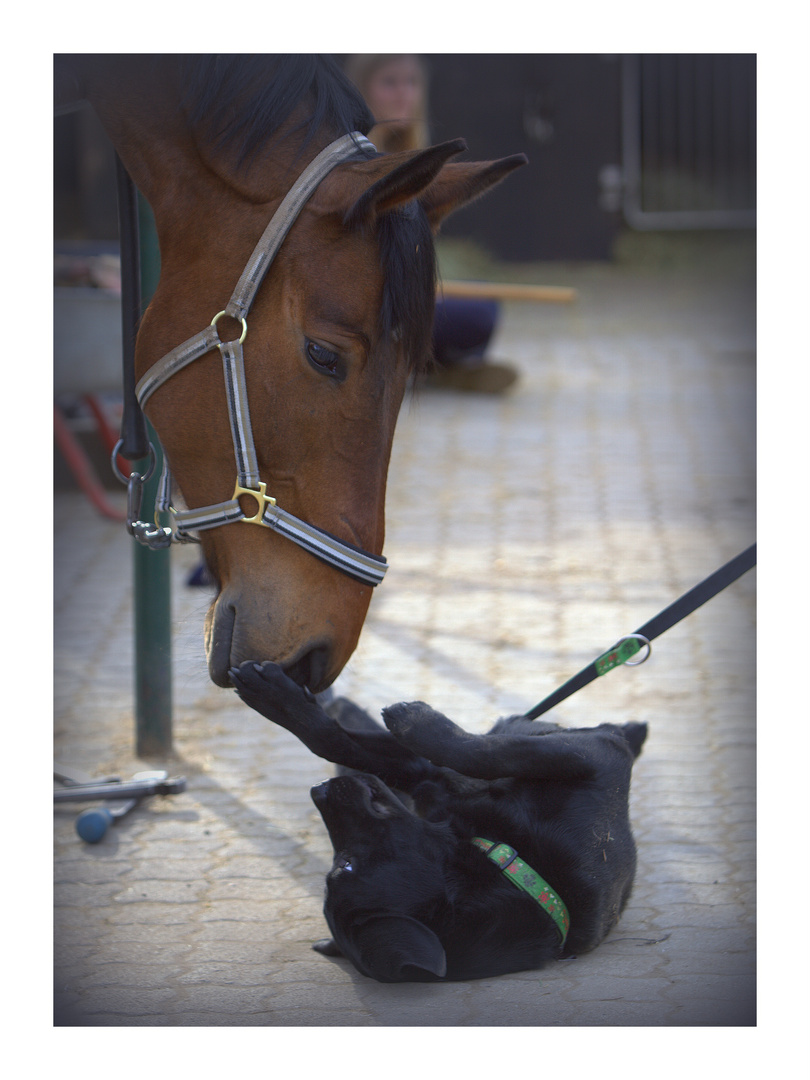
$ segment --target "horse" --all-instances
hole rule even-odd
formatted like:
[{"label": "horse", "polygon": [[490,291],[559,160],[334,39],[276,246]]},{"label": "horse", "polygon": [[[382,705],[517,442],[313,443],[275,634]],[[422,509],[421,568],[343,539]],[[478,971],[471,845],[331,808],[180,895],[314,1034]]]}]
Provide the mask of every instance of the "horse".
[{"label": "horse", "polygon": [[[318,694],[333,682],[355,649],[374,587],[382,578],[386,479],[396,420],[409,378],[428,364],[436,279],[434,237],[446,215],[482,194],[527,160],[522,154],[490,162],[450,161],[467,147],[460,138],[421,150],[382,155],[364,138],[375,120],[335,59],[325,56],[63,55],[54,57],[57,112],[86,101],[94,109],[124,166],[154,213],[160,253],[160,279],[137,332],[134,366],[142,405],[160,440],[178,498],[176,539],[198,538],[217,590],[203,627],[209,674],[215,685],[230,686],[228,671],[246,660],[274,661],[297,683]],[[263,240],[272,223],[284,218],[271,241]]]}]

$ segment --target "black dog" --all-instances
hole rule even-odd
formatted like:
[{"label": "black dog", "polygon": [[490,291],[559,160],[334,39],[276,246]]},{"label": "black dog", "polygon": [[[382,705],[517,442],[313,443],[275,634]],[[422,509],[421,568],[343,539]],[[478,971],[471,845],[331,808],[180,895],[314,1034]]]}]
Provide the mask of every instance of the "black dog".
[{"label": "black dog", "polygon": [[238,693],[247,704],[294,734],[314,753],[351,771],[312,788],[312,797],[325,822],[336,854],[327,878],[325,916],[334,939],[314,946],[327,955],[345,955],[361,973],[384,982],[477,979],[527,969],[594,948],[617,922],[633,884],[636,858],[627,809],[631,769],[648,732],[645,723],[572,730],[520,717],[500,720],[486,736],[471,735],[423,703],[397,704],[382,711],[387,731],[345,698],[329,704],[329,713],[275,665],[245,663],[229,673]]}]

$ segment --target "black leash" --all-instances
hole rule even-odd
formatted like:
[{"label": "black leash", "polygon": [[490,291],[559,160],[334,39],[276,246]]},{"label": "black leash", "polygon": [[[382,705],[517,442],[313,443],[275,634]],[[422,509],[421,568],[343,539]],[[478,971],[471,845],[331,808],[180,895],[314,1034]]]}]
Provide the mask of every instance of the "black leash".
[{"label": "black leash", "polygon": [[756,543],[747,549],[696,586],[632,634],[623,638],[610,650],[603,654],[554,692],[525,714],[528,719],[535,719],[592,681],[615,667],[626,663],[646,645],[648,651],[644,658],[633,663],[638,664],[647,659],[651,649],[650,642],[680,621],[740,577],[756,564]]}]

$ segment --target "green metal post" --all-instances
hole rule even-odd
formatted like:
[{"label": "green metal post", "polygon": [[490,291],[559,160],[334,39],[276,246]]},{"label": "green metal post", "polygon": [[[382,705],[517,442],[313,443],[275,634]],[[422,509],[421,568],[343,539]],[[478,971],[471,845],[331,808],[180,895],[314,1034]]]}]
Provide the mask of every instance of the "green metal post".
[{"label": "green metal post", "polygon": [[[151,550],[134,540],[135,670],[136,738],[136,756],[146,758],[165,757],[172,752],[172,666],[170,548]],[[141,296],[144,309],[154,293],[160,273],[160,259],[153,214],[147,202],[138,194],[138,205],[141,267]],[[147,431],[158,457],[154,473],[144,487],[143,510],[150,512],[155,502],[162,464],[162,455],[155,432],[147,421]]]}]

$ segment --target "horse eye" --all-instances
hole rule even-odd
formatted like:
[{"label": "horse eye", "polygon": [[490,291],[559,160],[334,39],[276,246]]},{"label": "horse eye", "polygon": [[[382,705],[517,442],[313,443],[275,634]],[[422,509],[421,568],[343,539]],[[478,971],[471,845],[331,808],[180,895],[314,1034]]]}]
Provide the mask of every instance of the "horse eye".
[{"label": "horse eye", "polygon": [[318,370],[334,375],[339,374],[339,356],[335,353],[316,343],[307,339],[306,346],[306,353],[309,360]]}]

